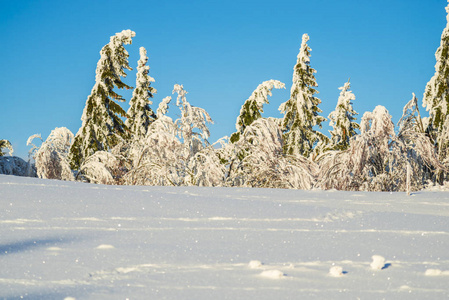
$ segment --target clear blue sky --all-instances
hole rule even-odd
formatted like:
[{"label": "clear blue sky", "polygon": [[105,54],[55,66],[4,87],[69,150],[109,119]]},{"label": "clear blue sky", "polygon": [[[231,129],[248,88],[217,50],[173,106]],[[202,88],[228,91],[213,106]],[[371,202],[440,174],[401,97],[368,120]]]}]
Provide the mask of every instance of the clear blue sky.
[{"label": "clear blue sky", "polygon": [[[18,156],[26,158],[28,149],[25,142],[31,134],[40,133],[45,139],[54,127],[68,127],[75,135],[81,124],[81,117],[85,102],[94,84],[96,66],[101,48],[109,42],[109,37],[127,28],[137,32],[132,45],[127,46],[133,71],[128,72],[127,83],[134,86],[139,47],[146,47],[149,56],[150,74],[156,81],[153,86],[158,90],[152,108],[156,109],[160,100],[171,93],[175,83],[184,84],[190,104],[207,109],[215,123],[211,128],[211,142],[234,132],[235,120],[243,103],[261,81],[276,79],[286,83],[287,90],[275,91],[264,116],[281,117],[276,108],[288,99],[293,69],[303,33],[308,33],[310,37],[309,45],[312,49],[311,65],[317,70],[318,96],[322,101],[321,108],[325,117],[335,108],[340,86],[351,76],[352,89],[356,96],[354,107],[361,117],[365,111],[372,111],[376,105],[385,105],[397,123],[401,115],[402,109],[414,91],[421,102],[425,86],[434,73],[434,54],[440,42],[440,36],[446,24],[445,0],[343,0],[213,1],[209,0],[81,1],[0,0],[0,29],[2,33],[0,51],[0,113],[0,139],[10,140]],[[129,102],[131,94],[123,92]],[[178,109],[171,106],[171,114]],[[322,130],[327,134],[328,126]]]}]

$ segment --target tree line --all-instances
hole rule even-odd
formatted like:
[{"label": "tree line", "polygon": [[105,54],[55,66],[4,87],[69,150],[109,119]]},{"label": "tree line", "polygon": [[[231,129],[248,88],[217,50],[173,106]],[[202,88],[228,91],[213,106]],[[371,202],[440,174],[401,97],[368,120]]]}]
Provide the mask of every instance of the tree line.
[{"label": "tree line", "polygon": [[[422,104],[429,112],[429,118],[421,118],[417,97],[413,94],[412,98],[404,107],[402,117],[396,127],[386,107],[378,106],[371,112],[365,112],[358,123],[353,104],[355,98],[349,80],[341,87],[335,110],[328,115],[331,128],[329,138],[318,130],[326,120],[319,107],[321,100],[316,96],[318,87],[310,59],[309,35],[304,34],[293,72],[290,98],[279,107],[282,118],[262,118],[264,104],[268,104],[273,90],[285,88],[285,84],[276,80],[269,80],[260,84],[243,104],[236,122],[236,132],[211,144],[208,140],[210,133],[207,125],[213,122],[206,110],[190,105],[184,86],[176,84],[173,89],[173,95],[163,98],[155,111],[151,108],[156,90],[153,86],[155,80],[150,76],[146,49],[141,46],[137,69],[135,89],[122,81],[130,67],[125,45],[131,44],[135,33],[128,29],[112,36],[109,43],[102,48],[96,70],[95,84],[83,110],[81,127],[75,135],[63,127],[54,129],[40,147],[34,146],[32,141],[39,135],[31,136],[27,143],[32,146],[30,155],[34,160],[38,177],[109,184],[177,186],[181,185],[310,189],[314,188],[359,191],[391,191],[420,190],[428,185],[443,184],[447,180],[449,160],[449,24],[442,33],[441,44],[436,53],[435,74],[427,84]],[[121,89],[133,89],[128,112],[118,103],[126,101],[117,91]],[[179,109],[179,118],[174,120],[167,115],[169,109]],[[0,140],[0,149],[12,148],[8,141]]]}]

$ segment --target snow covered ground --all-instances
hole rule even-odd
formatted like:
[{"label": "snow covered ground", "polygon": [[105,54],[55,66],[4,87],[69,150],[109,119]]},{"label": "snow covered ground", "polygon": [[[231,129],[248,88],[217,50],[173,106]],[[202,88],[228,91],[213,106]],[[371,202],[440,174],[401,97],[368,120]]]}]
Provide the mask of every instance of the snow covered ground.
[{"label": "snow covered ground", "polygon": [[228,188],[107,186],[0,175],[0,299],[264,299],[447,299],[449,295],[449,192],[420,192],[407,196],[403,193],[376,193]]}]

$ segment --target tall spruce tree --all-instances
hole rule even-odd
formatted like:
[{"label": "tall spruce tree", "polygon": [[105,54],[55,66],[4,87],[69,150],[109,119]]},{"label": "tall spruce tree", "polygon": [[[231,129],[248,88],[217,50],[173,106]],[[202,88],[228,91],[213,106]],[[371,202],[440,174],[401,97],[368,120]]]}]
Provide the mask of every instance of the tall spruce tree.
[{"label": "tall spruce tree", "polygon": [[427,84],[423,99],[423,105],[429,113],[429,121],[427,127],[427,132],[432,140],[435,144],[441,160],[445,160],[449,152],[449,141],[447,138],[449,132],[446,132],[449,126],[449,41],[449,4],[446,8],[447,16],[447,23],[446,27],[442,32],[440,45],[435,54],[436,61],[435,70],[435,74]]},{"label": "tall spruce tree", "polygon": [[331,143],[328,149],[339,150],[346,150],[349,146],[350,139],[357,134],[356,129],[360,129],[359,124],[355,122],[356,118],[357,112],[355,112],[352,105],[352,101],[355,100],[355,96],[350,89],[350,79],[343,86],[339,88],[341,90],[335,110],[329,114],[330,125],[333,129],[330,131],[331,135]]},{"label": "tall spruce tree", "polygon": [[78,169],[85,159],[94,153],[103,150],[108,151],[129,135],[127,131],[124,123],[120,117],[125,117],[126,113],[116,101],[122,102],[126,100],[114,91],[114,88],[127,89],[132,88],[121,80],[121,77],[126,77],[125,69],[132,70],[128,62],[128,53],[124,47],[125,44],[131,44],[135,33],[130,30],[125,30],[110,37],[110,42],[100,50],[101,57],[97,64],[96,73],[96,81],[90,95],[88,96],[81,120],[82,120],[82,125],[75,137],[74,142],[70,150],[69,158],[73,169]]},{"label": "tall spruce tree", "polygon": [[319,142],[327,139],[324,135],[312,128],[317,125],[321,127],[321,123],[326,119],[318,114],[322,111],[317,107],[321,102],[320,98],[315,97],[317,84],[314,74],[316,71],[310,65],[310,48],[307,44],[309,37],[306,33],[302,37],[302,44],[297,58],[297,62],[294,68],[290,99],[280,105],[279,109],[281,113],[285,114],[281,123],[284,139],[284,149],[285,153],[291,155],[309,157],[312,152],[315,145]]},{"label": "tall spruce tree", "polygon": [[138,62],[136,81],[136,86],[133,92],[133,95],[130,101],[130,106],[127,113],[128,114],[128,118],[125,123],[129,129],[134,138],[143,138],[147,133],[149,125],[156,119],[156,115],[150,107],[152,103],[151,99],[156,92],[155,88],[151,87],[151,83],[156,81],[149,74],[149,70],[147,52],[145,48],[141,46],[140,51],[140,58]]},{"label": "tall spruce tree", "polygon": [[262,83],[256,88],[248,99],[244,103],[241,108],[240,113],[237,119],[236,123],[236,127],[237,131],[231,135],[230,140],[233,143],[237,142],[247,126],[251,125],[254,121],[262,117],[263,109],[263,104],[269,104],[268,97],[272,95],[272,89],[274,88],[278,89],[285,88],[285,84],[279,81],[275,80],[270,80]]}]

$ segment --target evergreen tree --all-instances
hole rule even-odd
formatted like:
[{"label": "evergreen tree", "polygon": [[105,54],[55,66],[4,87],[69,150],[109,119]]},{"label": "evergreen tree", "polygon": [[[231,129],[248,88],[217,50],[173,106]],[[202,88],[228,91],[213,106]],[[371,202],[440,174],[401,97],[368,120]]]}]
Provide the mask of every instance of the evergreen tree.
[{"label": "evergreen tree", "polygon": [[331,135],[331,146],[328,148],[335,150],[344,150],[348,148],[351,137],[356,136],[356,129],[360,129],[359,124],[355,122],[357,113],[354,110],[352,106],[352,101],[355,100],[355,96],[350,89],[350,81],[348,80],[343,86],[339,88],[341,90],[335,110],[329,114],[330,125],[333,129],[330,131]]},{"label": "evergreen tree", "polygon": [[285,84],[279,81],[275,80],[270,80],[262,83],[255,89],[251,95],[245,102],[241,107],[240,114],[237,119],[236,123],[236,127],[237,131],[231,135],[230,140],[233,144],[234,143],[239,140],[240,136],[244,132],[245,128],[253,123],[257,119],[261,118],[263,111],[263,104],[269,104],[268,97],[272,95],[272,89],[274,88],[278,89],[285,88]]},{"label": "evergreen tree", "polygon": [[320,98],[315,97],[317,84],[314,75],[317,71],[310,67],[310,49],[307,43],[309,36],[305,33],[302,38],[302,44],[297,58],[297,62],[294,68],[290,99],[288,100],[279,107],[280,112],[285,114],[281,123],[284,139],[284,153],[291,155],[302,155],[306,157],[310,156],[314,147],[318,142],[328,140],[324,135],[314,130],[313,127],[317,125],[321,127],[321,123],[326,119],[318,114],[322,111],[317,107],[321,102]]},{"label": "evergreen tree", "polygon": [[449,4],[446,8],[447,14],[447,24],[441,36],[441,43],[435,54],[436,59],[435,74],[427,84],[423,99],[423,105],[429,112],[429,120],[427,128],[427,132],[437,147],[440,158],[442,160],[446,159],[449,146],[449,141],[444,137],[446,128],[445,123],[449,125],[449,50]]},{"label": "evergreen tree", "polygon": [[0,156],[4,156],[6,153],[1,150],[5,148],[9,150],[10,155],[12,155],[13,151],[13,150],[12,146],[8,140],[0,140]]},{"label": "evergreen tree", "polygon": [[141,46],[140,51],[140,58],[138,62],[136,84],[130,103],[130,107],[127,113],[128,114],[128,118],[125,123],[132,135],[136,138],[143,138],[147,133],[149,125],[156,119],[156,115],[150,107],[152,103],[151,99],[157,90],[150,86],[155,81],[152,77],[148,75],[150,67],[146,65],[148,61],[147,52],[145,48]]},{"label": "evergreen tree", "polygon": [[121,95],[117,94],[114,90],[116,87],[120,89],[126,88],[130,89],[131,87],[122,82],[121,77],[126,77],[125,69],[132,70],[128,62],[128,52],[124,49],[124,44],[131,44],[135,33],[130,30],[125,30],[111,37],[109,43],[100,50],[101,57],[97,64],[96,73],[96,82],[86,102],[82,117],[82,125],[75,137],[74,142],[70,150],[70,155],[71,167],[77,170],[84,160],[95,152],[104,150],[107,151],[119,143],[123,138],[127,138],[128,134],[125,125],[120,116],[125,117],[126,113],[116,101],[125,101]]}]

